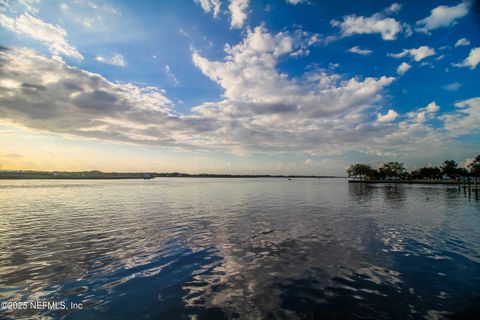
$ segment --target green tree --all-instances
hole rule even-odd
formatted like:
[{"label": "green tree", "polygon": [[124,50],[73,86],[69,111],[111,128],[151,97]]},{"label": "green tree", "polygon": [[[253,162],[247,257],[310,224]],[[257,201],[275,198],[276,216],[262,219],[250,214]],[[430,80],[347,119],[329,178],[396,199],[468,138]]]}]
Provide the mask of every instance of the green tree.
[{"label": "green tree", "polygon": [[411,173],[409,174],[409,178],[412,179],[422,179],[420,171],[420,169],[418,169],[411,171]]},{"label": "green tree", "polygon": [[367,173],[366,175],[368,179],[372,179],[376,180],[381,179],[381,176],[379,172],[378,171],[378,170],[371,168]]},{"label": "green tree", "polygon": [[401,178],[406,176],[406,171],[403,164],[398,162],[390,162],[383,164],[383,165],[379,170],[380,173],[382,177],[386,178],[387,177],[396,177]]},{"label": "green tree", "polygon": [[430,179],[432,180],[437,179],[441,179],[442,175],[442,170],[437,167],[425,167],[420,169],[420,175],[422,179]]},{"label": "green tree", "polygon": [[457,171],[457,175],[463,177],[468,177],[469,175],[469,173],[467,169],[463,168],[458,168]]},{"label": "green tree", "polygon": [[458,172],[458,163],[453,160],[445,160],[441,167],[442,173],[446,175],[451,178],[457,174]]},{"label": "green tree", "polygon": [[480,155],[478,155],[468,166],[471,176],[478,177],[480,176]]},{"label": "green tree", "polygon": [[374,172],[376,172],[376,170],[372,169],[371,166],[364,164],[358,163],[350,166],[347,170],[348,176],[351,177],[351,176],[355,177],[359,176],[361,181],[362,180],[367,177],[369,178],[373,178],[374,176]]}]

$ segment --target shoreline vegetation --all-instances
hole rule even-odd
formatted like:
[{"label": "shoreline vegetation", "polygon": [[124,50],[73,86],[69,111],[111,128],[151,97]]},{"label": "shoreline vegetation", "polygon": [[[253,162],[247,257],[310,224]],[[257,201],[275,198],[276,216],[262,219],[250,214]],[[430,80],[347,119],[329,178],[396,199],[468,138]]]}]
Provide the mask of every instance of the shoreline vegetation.
[{"label": "shoreline vegetation", "polygon": [[346,170],[349,178],[349,183],[392,183],[415,184],[443,184],[468,185],[473,184],[478,191],[478,179],[480,176],[480,154],[464,167],[459,167],[457,162],[453,160],[445,160],[440,167],[432,166],[419,168],[409,172],[405,168],[403,163],[395,162],[387,162],[377,169],[372,168],[370,165],[359,163],[353,164]]},{"label": "shoreline vegetation", "polygon": [[430,184],[451,185],[458,185],[460,182],[457,180],[450,179],[446,180],[429,180],[409,179],[401,179],[397,180],[348,180],[348,183],[361,183],[374,184],[385,183],[392,184],[390,183],[399,184]]},{"label": "shoreline vegetation", "polygon": [[[439,167],[424,167],[408,172],[402,163],[396,162],[387,162],[377,169],[372,168],[370,165],[359,163],[353,164],[346,170],[349,178],[348,183],[393,183],[416,184],[466,184],[475,183],[477,186],[477,181],[480,176],[480,155],[479,155],[464,167],[459,167],[457,162],[453,160],[447,160]],[[220,178],[285,178],[289,179],[296,178],[344,178],[346,177],[323,175],[273,175],[227,174],[209,174],[205,173],[193,174],[176,172],[166,173],[142,172],[127,173],[123,172],[81,171],[77,172],[69,171],[44,171],[22,170],[0,170],[0,180],[41,179],[63,179],[67,180],[108,179],[147,179],[167,177]]]},{"label": "shoreline vegetation", "polygon": [[132,173],[107,172],[95,171],[69,172],[63,171],[45,171],[9,170],[11,171],[4,170],[0,172],[0,180],[43,179],[63,179],[67,180],[110,179],[148,179],[166,177],[174,177],[183,178],[187,177],[196,178],[290,178],[343,178],[345,177],[312,175],[246,175],[224,174],[192,174],[175,172],[169,173],[154,173],[150,172]]}]

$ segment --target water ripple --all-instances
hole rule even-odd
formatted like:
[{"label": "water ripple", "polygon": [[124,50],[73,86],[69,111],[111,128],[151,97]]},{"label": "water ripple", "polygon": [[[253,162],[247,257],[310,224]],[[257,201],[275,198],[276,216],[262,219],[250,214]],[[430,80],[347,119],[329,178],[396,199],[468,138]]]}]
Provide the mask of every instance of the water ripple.
[{"label": "water ripple", "polygon": [[22,319],[40,318],[95,319],[143,318],[188,319],[256,318],[287,319],[363,319],[367,318],[386,319],[464,318],[478,313],[480,278],[480,205],[456,189],[443,186],[377,186],[349,185],[344,180],[298,179],[206,179],[184,178],[141,181],[0,181],[0,301],[63,301],[83,304],[83,310],[0,310],[0,317]]}]

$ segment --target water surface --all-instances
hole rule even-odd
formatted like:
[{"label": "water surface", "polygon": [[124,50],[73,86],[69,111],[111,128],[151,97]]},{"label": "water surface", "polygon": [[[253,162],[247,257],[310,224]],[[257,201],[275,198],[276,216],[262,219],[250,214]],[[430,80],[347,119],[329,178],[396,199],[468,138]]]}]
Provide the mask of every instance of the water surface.
[{"label": "water surface", "polygon": [[451,186],[416,185],[350,185],[343,179],[255,179],[159,178],[152,180],[61,181],[57,180],[0,181],[0,301],[58,301],[82,303],[82,310],[0,310],[0,318],[133,319],[251,319],[462,319],[480,314],[480,201]]}]

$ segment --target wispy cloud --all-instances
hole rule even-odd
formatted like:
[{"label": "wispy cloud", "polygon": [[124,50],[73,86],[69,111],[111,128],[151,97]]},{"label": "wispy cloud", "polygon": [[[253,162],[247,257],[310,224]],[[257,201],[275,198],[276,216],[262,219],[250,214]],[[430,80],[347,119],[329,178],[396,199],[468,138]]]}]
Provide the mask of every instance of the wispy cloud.
[{"label": "wispy cloud", "polygon": [[172,81],[175,86],[176,86],[180,83],[179,82],[175,75],[173,74],[169,65],[165,65],[165,72],[170,81]]},{"label": "wispy cloud", "polygon": [[115,19],[121,17],[121,11],[117,8],[110,4],[100,1],[76,0],[60,4],[60,9],[65,19],[73,21],[78,25],[85,29],[95,29],[95,32],[108,30],[108,24],[112,22]]},{"label": "wispy cloud", "polygon": [[369,55],[373,52],[372,50],[364,49],[363,49],[358,46],[354,46],[347,50],[347,52],[353,53],[361,55]]},{"label": "wispy cloud", "polygon": [[81,60],[83,57],[78,50],[67,41],[67,32],[59,26],[48,23],[40,19],[35,17],[28,13],[24,13],[16,18],[12,18],[3,14],[0,14],[0,25],[8,29],[13,32],[31,37],[32,39],[36,40],[49,47],[50,51],[55,54],[61,54]]},{"label": "wispy cloud", "polygon": [[454,91],[458,90],[461,86],[461,83],[458,82],[454,82],[444,86],[444,90],[450,91]]},{"label": "wispy cloud", "polygon": [[122,67],[126,65],[126,62],[124,58],[121,54],[117,53],[114,54],[110,56],[98,55],[95,58],[96,61],[103,63]]},{"label": "wispy cloud", "polygon": [[297,5],[301,3],[307,2],[307,0],[286,0],[286,2],[293,5]]}]

